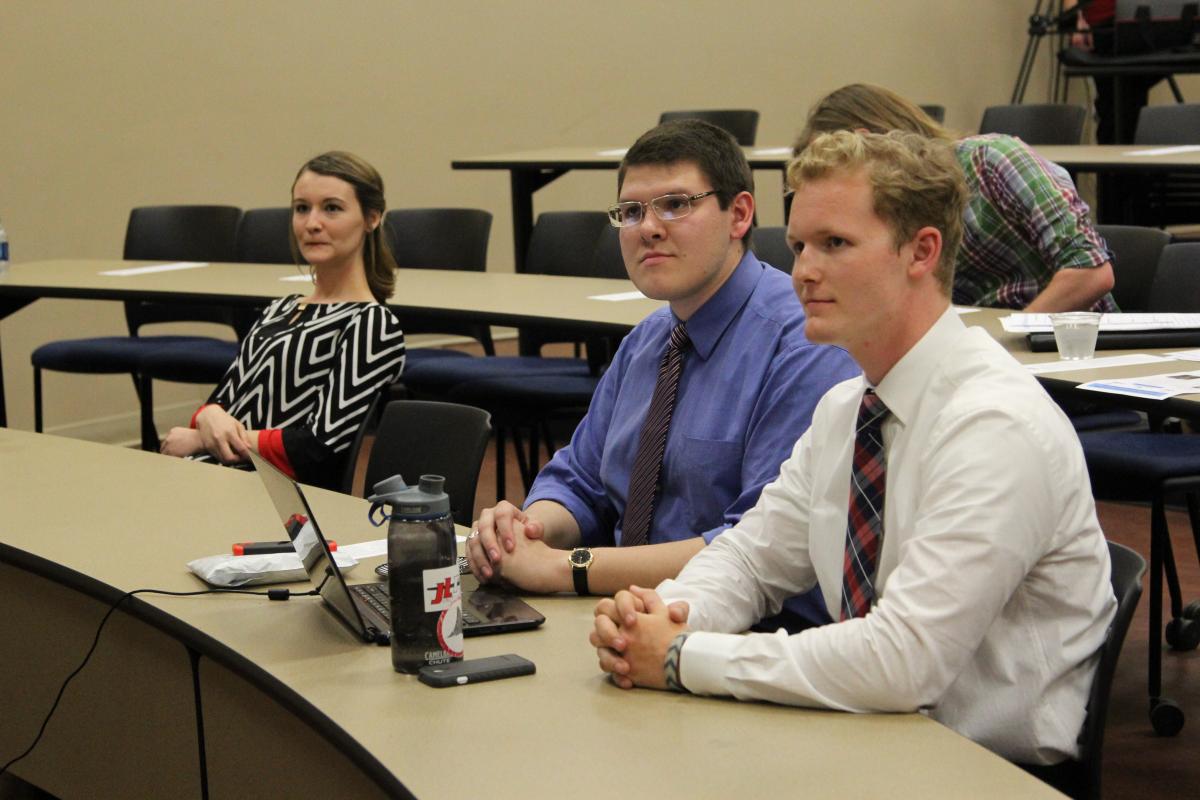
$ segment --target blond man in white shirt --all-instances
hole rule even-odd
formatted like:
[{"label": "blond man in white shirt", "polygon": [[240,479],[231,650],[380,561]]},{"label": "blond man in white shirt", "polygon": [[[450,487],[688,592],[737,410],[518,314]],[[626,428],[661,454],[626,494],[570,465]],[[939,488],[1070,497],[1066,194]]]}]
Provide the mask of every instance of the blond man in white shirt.
[{"label": "blond man in white shirt", "polygon": [[[794,285],[807,313],[807,338],[845,347],[865,374],[835,387],[820,401],[809,429],[751,512],[656,590],[634,587],[598,604],[592,638],[602,668],[622,687],[644,686],[857,712],[921,711],[1009,759],[1049,765],[1075,757],[1097,655],[1114,612],[1107,548],[1096,518],[1082,453],[1070,423],[1029,374],[982,331],[966,329],[948,301],[966,191],[950,147],[910,134],[837,133],[820,136],[788,168],[793,197],[787,236],[795,252]],[[889,409],[881,428],[886,469],[881,546],[869,576],[874,600],[866,614],[798,634],[739,634],[794,593],[819,586],[833,615],[842,607],[852,453],[859,402],[870,388]]]}]

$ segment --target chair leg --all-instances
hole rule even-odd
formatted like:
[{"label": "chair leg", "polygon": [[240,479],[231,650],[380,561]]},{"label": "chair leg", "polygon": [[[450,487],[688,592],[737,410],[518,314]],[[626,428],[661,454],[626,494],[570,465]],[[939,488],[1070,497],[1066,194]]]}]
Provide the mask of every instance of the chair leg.
[{"label": "chair leg", "polygon": [[33,373],[34,405],[34,426],[35,432],[43,432],[43,408],[42,385],[42,378],[41,369],[35,366]]},{"label": "chair leg", "polygon": [[1171,568],[1168,579],[1176,582],[1175,591],[1178,590],[1166,520],[1164,492],[1158,490],[1153,497],[1151,515],[1150,572],[1148,674],[1149,714],[1152,726],[1160,736],[1174,736],[1182,729],[1185,719],[1182,709],[1173,700],[1161,696],[1162,686],[1162,642],[1163,634],[1162,611],[1162,586],[1167,560],[1171,557]]},{"label": "chair leg", "polygon": [[141,373],[134,376],[140,407],[141,446],[144,451],[157,452],[160,447],[160,443],[155,426],[153,414],[153,400],[152,379],[148,374]]}]

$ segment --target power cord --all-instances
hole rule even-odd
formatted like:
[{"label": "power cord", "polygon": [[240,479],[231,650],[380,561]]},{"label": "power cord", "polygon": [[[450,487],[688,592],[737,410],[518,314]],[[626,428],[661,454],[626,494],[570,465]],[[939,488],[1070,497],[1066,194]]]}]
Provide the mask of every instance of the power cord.
[{"label": "power cord", "polygon": [[288,589],[271,589],[264,591],[219,588],[184,592],[147,588],[130,591],[120,596],[107,611],[98,626],[91,645],[80,664],[67,677],[62,684],[52,705],[45,717],[35,738],[26,750],[0,767],[0,776],[4,775],[15,764],[27,757],[39,743],[69,684],[84,668],[96,650],[103,630],[112,615],[122,603],[138,594],[153,594],[180,597],[196,596],[212,594],[238,594],[268,597],[271,601],[285,601],[292,597],[313,596],[318,594],[317,589],[295,594]]}]

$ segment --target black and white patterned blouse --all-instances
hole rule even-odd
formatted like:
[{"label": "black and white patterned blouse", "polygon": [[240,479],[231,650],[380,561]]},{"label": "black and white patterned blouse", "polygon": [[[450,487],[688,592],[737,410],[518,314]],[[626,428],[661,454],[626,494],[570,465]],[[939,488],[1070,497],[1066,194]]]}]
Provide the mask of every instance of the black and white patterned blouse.
[{"label": "black and white patterned blouse", "polygon": [[303,482],[336,488],[341,480],[348,451],[377,391],[399,378],[405,362],[405,340],[398,319],[387,307],[371,301],[300,305],[301,295],[292,295],[271,303],[243,340],[237,357],[207,402],[219,404],[250,430],[259,430],[259,449],[263,456]]}]

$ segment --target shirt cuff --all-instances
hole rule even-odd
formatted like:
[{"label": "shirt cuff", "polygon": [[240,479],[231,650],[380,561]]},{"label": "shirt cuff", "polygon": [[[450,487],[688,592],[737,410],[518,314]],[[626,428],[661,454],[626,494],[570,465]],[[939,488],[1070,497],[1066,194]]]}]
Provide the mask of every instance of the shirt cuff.
[{"label": "shirt cuff", "polygon": [[681,659],[679,669],[680,682],[690,693],[710,695],[728,695],[732,693],[725,687],[725,677],[728,673],[728,666],[738,645],[745,638],[741,635],[693,631],[688,636],[681,649]]},{"label": "shirt cuff", "polygon": [[296,479],[296,473],[290,462],[283,444],[283,429],[266,429],[258,431],[257,438],[257,448],[260,455],[291,478]]}]

